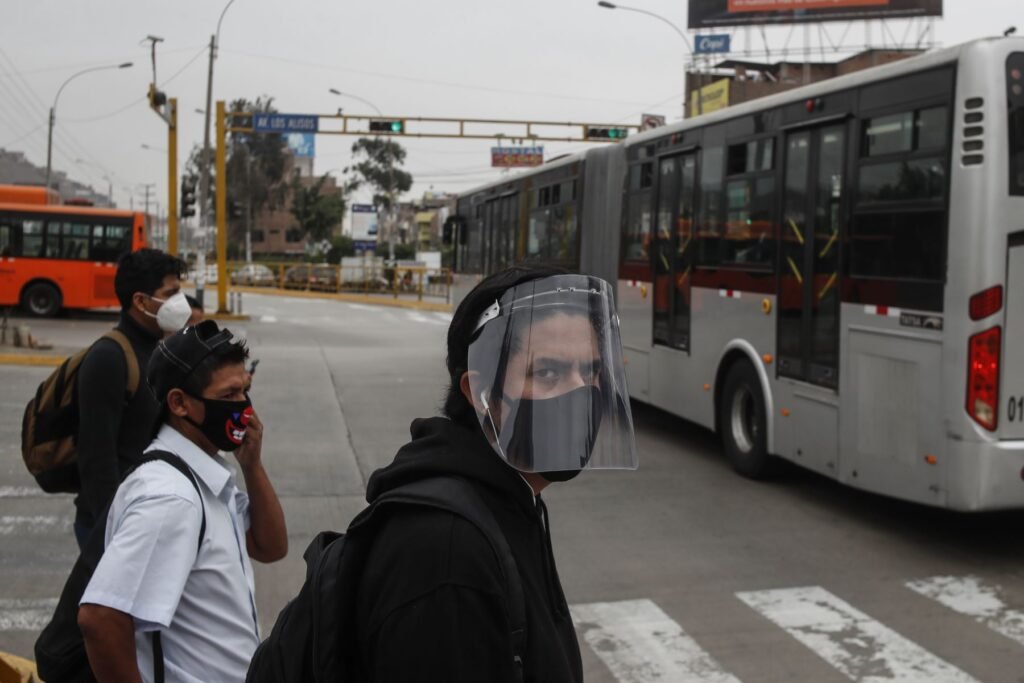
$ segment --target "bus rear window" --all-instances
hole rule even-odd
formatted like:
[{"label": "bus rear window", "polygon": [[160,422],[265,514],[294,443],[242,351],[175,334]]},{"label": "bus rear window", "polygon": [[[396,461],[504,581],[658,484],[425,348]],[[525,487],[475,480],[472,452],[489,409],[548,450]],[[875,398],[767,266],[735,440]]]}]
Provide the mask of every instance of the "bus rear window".
[{"label": "bus rear window", "polygon": [[1024,53],[1014,53],[1007,59],[1008,115],[1009,141],[1010,159],[1010,195],[1024,196]]}]

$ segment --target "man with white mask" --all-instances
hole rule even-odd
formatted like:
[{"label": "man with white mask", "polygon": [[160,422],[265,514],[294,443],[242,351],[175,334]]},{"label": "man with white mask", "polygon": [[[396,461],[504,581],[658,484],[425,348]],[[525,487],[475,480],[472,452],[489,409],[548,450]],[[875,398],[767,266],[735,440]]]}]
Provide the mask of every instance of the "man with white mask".
[{"label": "man with white mask", "polygon": [[166,335],[180,330],[186,325],[191,311],[180,284],[185,265],[179,258],[154,249],[142,249],[125,255],[119,261],[113,285],[122,308],[119,323],[112,331],[94,343],[83,360],[77,376],[78,408],[77,458],[79,482],[74,529],[76,539],[82,547],[117,488],[123,474],[142,454],[149,442],[158,412],[158,402],[139,378],[158,342]]}]

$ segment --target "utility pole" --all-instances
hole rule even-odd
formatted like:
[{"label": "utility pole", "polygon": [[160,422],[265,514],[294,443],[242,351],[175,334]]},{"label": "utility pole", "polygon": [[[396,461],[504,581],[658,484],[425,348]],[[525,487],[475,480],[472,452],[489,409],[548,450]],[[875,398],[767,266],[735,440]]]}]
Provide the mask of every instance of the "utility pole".
[{"label": "utility pole", "polygon": [[207,229],[209,222],[208,204],[209,200],[211,175],[210,170],[210,128],[212,97],[213,74],[216,46],[216,35],[211,35],[209,49],[208,74],[205,111],[204,136],[200,162],[201,168],[198,196],[198,209],[197,214],[200,234],[197,258],[196,298],[202,306],[204,302],[204,295],[206,275]]},{"label": "utility pole", "polygon": [[177,159],[177,98],[168,98],[167,94],[157,89],[156,52],[157,43],[164,42],[162,38],[151,35],[146,38],[151,44],[152,79],[148,95],[150,106],[168,126],[168,183],[166,252],[176,256],[178,249],[178,227],[177,194],[178,190]]},{"label": "utility pole", "polygon": [[151,188],[155,189],[155,183],[147,183],[142,185],[144,192],[144,207],[145,225],[147,238],[151,237],[152,224],[150,214],[150,196]]}]

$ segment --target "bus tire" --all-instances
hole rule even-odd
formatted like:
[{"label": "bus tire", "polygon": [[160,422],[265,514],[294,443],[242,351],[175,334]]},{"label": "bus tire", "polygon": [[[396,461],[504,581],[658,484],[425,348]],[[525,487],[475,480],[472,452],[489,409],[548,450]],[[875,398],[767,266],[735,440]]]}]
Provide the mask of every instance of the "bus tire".
[{"label": "bus tire", "polygon": [[734,364],[727,372],[722,390],[719,409],[720,429],[724,452],[736,472],[749,479],[763,479],[769,476],[774,462],[767,449],[767,418],[764,396],[757,373],[749,362],[743,361]]},{"label": "bus tire", "polygon": [[52,317],[60,310],[62,303],[62,295],[57,287],[47,282],[34,282],[24,289],[21,296],[21,307],[31,315],[37,317]]}]

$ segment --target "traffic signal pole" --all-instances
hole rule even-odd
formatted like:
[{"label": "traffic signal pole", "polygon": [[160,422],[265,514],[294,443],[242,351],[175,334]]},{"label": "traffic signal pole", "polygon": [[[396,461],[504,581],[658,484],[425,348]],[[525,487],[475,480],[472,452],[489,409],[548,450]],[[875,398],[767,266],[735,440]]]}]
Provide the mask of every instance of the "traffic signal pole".
[{"label": "traffic signal pole", "polygon": [[172,255],[178,255],[178,215],[177,136],[177,98],[169,98],[168,107],[168,178],[167,239],[167,252]]},{"label": "traffic signal pole", "polygon": [[217,238],[216,242],[217,260],[217,280],[218,303],[217,314],[228,314],[227,303],[227,213],[226,162],[226,111],[224,101],[220,100],[216,104],[216,216]]}]

